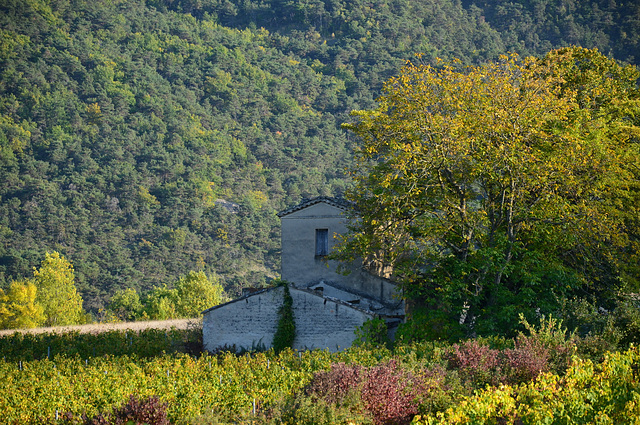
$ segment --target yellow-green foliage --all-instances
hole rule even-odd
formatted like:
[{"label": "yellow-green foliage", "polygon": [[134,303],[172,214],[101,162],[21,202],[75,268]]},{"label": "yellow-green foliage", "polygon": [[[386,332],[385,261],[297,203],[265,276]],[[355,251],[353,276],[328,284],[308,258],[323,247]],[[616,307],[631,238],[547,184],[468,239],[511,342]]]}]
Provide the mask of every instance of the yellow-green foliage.
[{"label": "yellow-green foliage", "polygon": [[175,288],[169,288],[165,285],[154,288],[147,296],[145,302],[145,309],[146,317],[157,320],[180,318],[198,317],[203,310],[222,303],[228,299],[216,275],[208,276],[202,271],[191,271],[174,283]]},{"label": "yellow-green foliage", "polygon": [[[0,348],[9,360],[0,359],[0,423],[49,423],[55,416],[70,412],[76,417],[84,412],[90,417],[123,404],[132,393],[142,399],[156,394],[168,407],[168,415],[173,424],[203,423],[208,420],[235,423],[260,422],[270,413],[300,418],[306,413],[295,411],[291,403],[309,407],[319,400],[313,400],[302,390],[317,372],[329,370],[332,364],[354,364],[369,368],[395,360],[403,369],[417,375],[431,376],[433,383],[442,382],[424,393],[424,389],[408,387],[409,391],[427,395],[417,408],[423,415],[414,418],[413,423],[420,425],[433,424],[629,424],[640,423],[640,384],[638,377],[640,350],[634,348],[622,353],[608,353],[600,364],[574,357],[570,367],[562,376],[550,373],[542,374],[535,380],[521,384],[486,388],[473,394],[455,383],[456,371],[446,372],[439,363],[445,348],[432,344],[399,347],[395,350],[353,348],[337,354],[319,350],[300,353],[287,349],[276,355],[273,351],[236,356],[230,353],[196,358],[182,354],[145,358],[130,355],[89,357],[52,355],[52,360],[20,361],[7,350]],[[366,414],[356,399],[332,412],[342,415],[352,412],[351,423],[362,423],[357,419]],[[114,334],[102,344],[111,345],[123,344],[123,340]],[[310,409],[311,424],[324,409]],[[135,339],[134,347],[143,344],[141,340]],[[432,391],[441,391],[434,399]],[[389,394],[389,401],[398,395]],[[253,416],[254,405],[258,415]]]},{"label": "yellow-green foliage", "polygon": [[134,320],[140,316],[143,309],[143,306],[138,293],[134,288],[118,289],[111,298],[109,302],[108,309],[118,320],[126,320],[130,321]]},{"label": "yellow-green foliage", "polygon": [[202,271],[197,272],[191,271],[185,276],[180,278],[176,284],[177,295],[176,308],[177,312],[180,317],[197,317],[206,309],[226,301],[227,297],[216,275],[208,276]]},{"label": "yellow-green foliage", "polygon": [[43,307],[46,318],[45,325],[50,326],[56,326],[78,324],[86,320],[82,306],[82,298],[78,293],[75,284],[75,276],[73,266],[65,257],[54,251],[53,253],[47,253],[39,269],[35,270],[33,281],[37,287],[36,302]]},{"label": "yellow-green foliage", "polygon": [[90,416],[122,404],[131,393],[143,398],[157,394],[162,401],[168,403],[168,413],[172,423],[191,423],[196,417],[213,414],[231,420],[248,415],[252,412],[254,400],[259,409],[292,394],[307,384],[316,371],[329,369],[332,362],[358,363],[366,366],[375,364],[388,355],[388,351],[355,350],[331,355],[328,351],[297,352],[285,350],[276,356],[272,351],[242,356],[226,354],[219,357],[203,356],[198,359],[185,355],[176,355],[147,359],[125,356],[118,357],[108,356],[84,360],[78,357],[72,358],[57,356],[52,360],[43,360],[19,363],[0,360],[0,408],[3,423],[26,423],[37,422],[38,418],[53,419],[57,410],[60,414],[71,412],[76,416],[84,412]]},{"label": "yellow-green foliage", "polygon": [[591,361],[574,358],[572,365],[563,377],[552,374],[544,374],[534,381],[517,386],[502,386],[481,391],[457,405],[434,417],[415,417],[413,424],[485,424],[508,423],[541,424],[640,424],[640,383],[638,379],[638,369],[640,365],[640,351],[635,347],[623,353],[608,353],[601,364],[595,364]]},{"label": "yellow-green foliage", "polygon": [[179,329],[173,328],[168,330],[149,328],[138,332],[130,330],[113,330],[96,334],[84,333],[76,331],[57,333],[44,333],[34,334],[17,332],[0,337],[0,355],[4,361],[15,363],[36,360],[50,359],[56,356],[67,357],[79,356],[83,359],[106,356],[130,356],[138,358],[148,358],[181,352],[193,344],[197,343],[203,332],[199,328]]},{"label": "yellow-green foliage", "polygon": [[32,279],[21,282],[12,282],[6,293],[0,288],[0,329],[34,328],[43,325],[49,326],[79,324],[86,321],[86,316],[82,307],[82,299],[76,290],[74,270],[72,264],[56,251],[52,253],[47,253],[39,269],[34,269]]},{"label": "yellow-green foliage", "polygon": [[42,306],[35,304],[36,294],[36,287],[31,281],[23,282],[12,282],[7,293],[0,289],[0,329],[7,329],[30,328],[36,327],[43,323],[45,319]]}]

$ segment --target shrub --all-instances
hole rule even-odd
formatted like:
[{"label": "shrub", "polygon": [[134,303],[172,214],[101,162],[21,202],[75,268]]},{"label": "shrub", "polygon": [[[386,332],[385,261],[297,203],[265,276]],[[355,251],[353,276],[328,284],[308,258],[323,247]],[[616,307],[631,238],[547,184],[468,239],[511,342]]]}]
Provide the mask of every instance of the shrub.
[{"label": "shrub", "polygon": [[[556,319],[542,317],[538,327],[531,325],[520,315],[521,322],[529,334],[521,333],[516,337],[513,348],[505,348],[501,351],[490,347],[484,339],[474,339],[453,345],[447,357],[449,368],[456,369],[462,379],[471,383],[476,388],[480,388],[488,384],[495,385],[507,382],[514,383],[527,382],[536,378],[543,372],[550,371],[562,375],[568,366],[575,349],[577,339],[574,334],[567,335],[566,329],[562,327],[562,322]],[[508,345],[503,341],[499,341],[502,348]]]},{"label": "shrub", "polygon": [[361,397],[364,407],[372,416],[376,425],[400,425],[409,424],[414,416],[418,413],[418,405],[415,391],[419,383],[417,379],[400,368],[396,360],[392,360],[389,362],[369,369],[361,386]]},{"label": "shrub", "polygon": [[455,393],[463,390],[457,386],[450,386],[447,371],[441,366],[421,370],[417,373],[405,369],[395,358],[388,362],[367,368],[360,366],[341,363],[333,364],[330,370],[317,372],[305,390],[305,394],[311,398],[327,405],[331,405],[331,415],[341,409],[357,413],[354,409],[360,409],[359,415],[368,415],[375,425],[398,425],[409,424],[417,413],[434,412],[445,408],[451,405],[456,395],[447,391],[455,388]]},{"label": "shrub", "polygon": [[135,423],[135,424],[156,425],[165,425],[169,424],[167,417],[167,405],[161,402],[157,396],[153,396],[142,400],[133,395],[131,395],[127,403],[113,411],[112,418],[113,423],[117,425]]},{"label": "shrub", "polygon": [[357,391],[351,391],[345,397],[340,404],[330,403],[321,398],[311,397],[299,392],[293,397],[284,397],[277,403],[269,408],[265,416],[258,419],[256,423],[277,424],[318,425],[351,424],[373,424],[372,420],[362,407]]},{"label": "shrub", "polygon": [[391,344],[391,341],[388,336],[388,330],[386,322],[382,318],[369,319],[361,326],[355,330],[356,339],[353,344],[354,346],[375,347],[385,347],[390,348]]},{"label": "shrub", "polygon": [[631,296],[626,296],[616,300],[611,305],[604,308],[585,299],[567,300],[563,303],[562,312],[565,321],[570,329],[575,329],[581,339],[577,341],[577,350],[581,355],[601,362],[606,352],[627,349],[632,344],[640,344],[640,310],[638,306],[638,301]]},{"label": "shrub", "polygon": [[518,340],[515,348],[504,350],[504,357],[507,380],[512,383],[527,382],[534,379],[543,372],[546,372],[549,368],[549,349],[545,347],[536,339],[524,337]]},{"label": "shrub", "polygon": [[487,384],[495,385],[502,381],[502,375],[500,357],[500,352],[487,346],[477,339],[471,339],[459,344],[454,344],[451,349],[447,357],[449,368],[453,369],[457,369],[459,374],[462,379],[471,383],[477,388],[483,387]]},{"label": "shrub", "polygon": [[471,388],[464,386],[457,373],[447,371],[443,365],[436,364],[422,370],[414,385],[415,399],[418,404],[418,409],[420,414],[433,414],[445,410],[451,406],[456,405],[462,398],[471,394]]},{"label": "shrub", "polygon": [[169,421],[167,415],[167,404],[161,402],[157,396],[152,396],[145,399],[138,399],[135,395],[131,395],[128,401],[120,407],[114,408],[110,415],[98,414],[90,418],[83,414],[80,422],[75,419],[71,413],[64,413],[63,418],[64,423],[79,423],[86,425],[128,425],[132,424],[139,425],[168,425]]},{"label": "shrub", "polygon": [[321,371],[316,373],[305,389],[305,394],[311,396],[323,399],[329,403],[341,403],[350,391],[356,389],[360,384],[362,379],[363,369],[360,365],[347,365],[343,363],[333,363],[329,371]]},{"label": "shrub", "polygon": [[482,390],[437,415],[414,418],[414,424],[494,424],[498,423],[531,424],[547,423],[570,424],[636,424],[640,415],[640,382],[637,377],[640,367],[640,353],[635,348],[623,353],[609,353],[601,364],[595,364],[589,360],[581,360],[576,357],[563,377],[550,373],[543,374],[536,380],[515,386],[503,386]]},{"label": "shrub", "polygon": [[558,374],[563,374],[570,363],[572,355],[574,354],[578,338],[574,333],[567,333],[567,329],[563,326],[562,321],[552,317],[546,318],[542,316],[538,327],[531,325],[520,315],[521,322],[529,333],[528,337],[521,333],[516,337],[516,348],[526,349],[539,358],[546,357],[548,362],[548,369]]}]

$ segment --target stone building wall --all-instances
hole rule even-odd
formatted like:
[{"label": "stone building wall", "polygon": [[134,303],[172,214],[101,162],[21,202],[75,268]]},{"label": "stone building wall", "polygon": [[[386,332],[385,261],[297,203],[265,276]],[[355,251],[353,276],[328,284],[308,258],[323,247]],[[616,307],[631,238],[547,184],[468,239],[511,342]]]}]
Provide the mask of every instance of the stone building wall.
[{"label": "stone building wall", "polygon": [[[278,317],[277,313],[283,302],[283,288],[279,287],[263,291],[210,309],[204,312],[203,323],[203,340],[205,349],[211,351],[219,347],[235,345],[238,350],[242,348],[249,349],[259,346],[271,347],[277,325]],[[296,328],[296,336],[293,349],[327,349],[337,351],[351,346],[355,338],[354,330],[376,315],[353,307],[340,301],[326,298],[309,291],[289,287],[293,302],[293,309]]]},{"label": "stone building wall", "polygon": [[278,310],[283,302],[283,288],[273,288],[214,307],[205,311],[203,317],[203,343],[206,350],[212,351],[219,347],[235,345],[238,350],[242,348],[249,349],[261,346],[270,347],[275,333],[278,319]]},{"label": "stone building wall", "polygon": [[305,349],[326,348],[334,352],[350,347],[355,339],[355,329],[361,326],[366,320],[375,318],[374,314],[358,309],[341,302],[325,298],[307,291],[290,288],[293,304],[294,318],[296,325],[296,337],[294,341],[294,349]]},{"label": "stone building wall", "polygon": [[330,252],[335,243],[334,234],[342,234],[346,232],[345,218],[342,214],[344,210],[325,203],[317,203],[301,210],[293,212],[281,217],[281,235],[282,241],[281,278],[302,287],[322,280],[335,280],[344,279],[344,277],[336,273],[337,262],[327,261],[326,257],[316,255],[316,230],[323,229],[328,229],[328,247]]},{"label": "stone building wall", "polygon": [[362,295],[379,300],[386,304],[397,304],[401,298],[397,286],[387,279],[372,274],[363,269],[361,260],[356,260],[351,264],[343,267],[349,270],[349,274],[337,273],[338,261],[328,261],[326,257],[316,256],[316,229],[327,229],[329,237],[328,245],[329,253],[336,243],[334,236],[347,233],[345,209],[323,202],[319,202],[297,210],[280,215],[282,245],[281,278],[300,287],[306,287],[327,282],[358,295]]},{"label": "stone building wall", "polygon": [[[280,212],[282,240],[281,277],[295,286],[290,286],[296,325],[295,349],[326,349],[337,351],[351,346],[355,338],[354,331],[370,318],[381,317],[396,326],[404,314],[404,303],[397,293],[398,289],[391,281],[371,274],[362,268],[362,261],[356,261],[348,267],[352,272],[346,276],[336,271],[338,263],[328,260],[326,254],[330,252],[336,242],[333,235],[347,232],[345,212],[351,207],[346,201],[334,198],[319,197],[305,200],[300,204]],[[278,320],[278,311],[283,303],[283,288],[277,287],[249,294],[231,302],[204,311],[203,326],[204,349],[212,351],[219,347],[235,345],[237,350],[261,347],[271,347]]]}]

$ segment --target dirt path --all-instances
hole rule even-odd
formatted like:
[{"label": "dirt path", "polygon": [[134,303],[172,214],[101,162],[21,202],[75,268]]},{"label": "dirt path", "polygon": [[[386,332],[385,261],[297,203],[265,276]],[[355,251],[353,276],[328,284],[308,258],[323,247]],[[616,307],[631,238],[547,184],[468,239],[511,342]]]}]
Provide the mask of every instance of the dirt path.
[{"label": "dirt path", "polygon": [[37,334],[42,333],[63,333],[73,331],[78,331],[81,333],[100,333],[115,330],[129,330],[138,331],[151,328],[158,329],[169,329],[173,328],[180,329],[185,329],[197,327],[201,328],[202,324],[200,319],[176,319],[174,320],[135,322],[98,324],[77,325],[73,326],[22,329],[0,330],[0,336],[9,335],[16,332],[23,333]]}]

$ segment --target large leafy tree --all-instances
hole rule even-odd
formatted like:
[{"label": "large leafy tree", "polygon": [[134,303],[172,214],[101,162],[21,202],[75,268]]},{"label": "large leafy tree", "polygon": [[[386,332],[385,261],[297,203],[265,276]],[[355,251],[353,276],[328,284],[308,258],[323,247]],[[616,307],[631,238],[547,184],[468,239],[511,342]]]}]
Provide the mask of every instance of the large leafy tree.
[{"label": "large leafy tree", "polygon": [[340,254],[343,258],[361,257],[380,270],[392,270],[411,298],[419,299],[471,332],[503,331],[513,325],[519,312],[550,311],[561,298],[584,293],[607,297],[633,281],[638,269],[621,260],[637,253],[637,216],[628,211],[637,204],[639,96],[637,86],[638,73],[635,68],[622,66],[593,50],[571,48],[551,52],[543,59],[508,57],[482,66],[464,67],[454,62],[432,65],[408,63],[397,76],[387,82],[376,110],[354,112],[358,122],[347,126],[361,138],[353,174],[356,185],[349,195],[358,207],[359,219],[353,221],[352,231],[342,243]]}]

